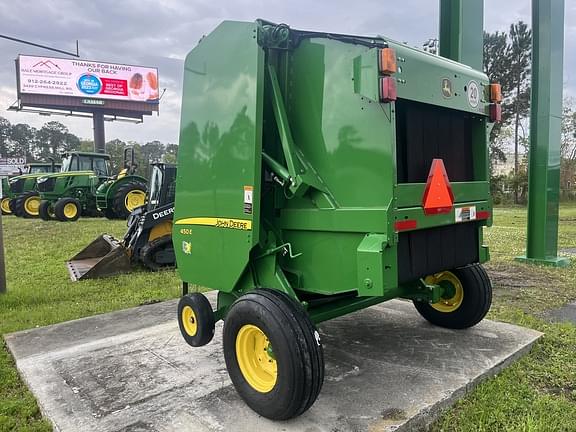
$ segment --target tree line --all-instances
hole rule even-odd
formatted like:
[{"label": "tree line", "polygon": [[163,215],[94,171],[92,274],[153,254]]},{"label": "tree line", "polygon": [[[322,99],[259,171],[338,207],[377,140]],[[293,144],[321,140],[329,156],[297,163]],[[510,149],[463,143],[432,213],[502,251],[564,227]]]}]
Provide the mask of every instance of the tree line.
[{"label": "tree line", "polygon": [[[484,71],[492,82],[501,83],[503,96],[502,109],[502,122],[494,125],[490,137],[490,147],[491,185],[495,200],[509,200],[521,205],[527,201],[528,177],[527,170],[529,146],[531,74],[532,32],[526,23],[519,21],[510,26],[507,32],[484,33]],[[563,109],[561,147],[561,198],[576,199],[576,111],[574,100],[567,98],[564,102]],[[512,149],[514,161],[513,169],[510,173],[495,175],[494,166],[499,163],[506,162],[507,149]]]},{"label": "tree line", "polygon": [[[5,118],[0,116],[0,156],[5,157],[19,157],[24,156],[28,162],[39,161],[46,161],[51,157],[58,163],[62,153],[70,151],[94,151],[94,145],[92,140],[83,140],[71,133],[65,125],[57,121],[49,121],[38,129],[23,123],[12,124]],[[144,176],[148,176],[148,167],[151,162],[157,162],[176,163],[178,145],[169,143],[165,144],[157,140],[150,141],[143,144],[132,141],[125,142],[117,139],[106,142],[106,151],[111,157],[112,172],[117,173],[122,167],[124,149],[128,146],[135,148],[135,158],[138,166],[137,173]]]}]

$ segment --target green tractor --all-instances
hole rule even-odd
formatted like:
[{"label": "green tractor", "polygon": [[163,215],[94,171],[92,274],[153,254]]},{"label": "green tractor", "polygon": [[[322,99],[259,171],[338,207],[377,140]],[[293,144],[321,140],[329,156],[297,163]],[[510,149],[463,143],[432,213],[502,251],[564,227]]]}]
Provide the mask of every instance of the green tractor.
[{"label": "green tractor", "polygon": [[32,217],[37,214],[38,202],[34,199],[30,199],[34,191],[37,178],[49,173],[58,172],[60,169],[60,164],[55,163],[50,157],[50,162],[36,162],[27,164],[25,168],[25,172],[17,176],[2,179],[2,196],[0,204],[3,215],[13,214],[17,216]]},{"label": "green tractor", "polygon": [[123,168],[118,175],[105,181],[99,185],[96,191],[96,203],[98,210],[103,212],[108,219],[127,219],[133,210],[145,204],[146,200],[147,179],[134,174],[137,168],[133,146],[124,149],[123,158]]},{"label": "green tractor", "polygon": [[[39,215],[43,220],[76,221],[81,215],[90,216],[100,216],[102,212],[109,219],[119,218],[124,219],[136,208],[145,204],[147,179],[133,174],[136,168],[133,149],[128,147],[124,153],[124,168],[116,175],[112,177],[110,166],[110,156],[106,154],[85,152],[71,152],[63,155],[62,172],[44,176],[38,179],[36,189],[39,194],[40,202],[38,207]],[[131,154],[130,160],[126,157]]]}]

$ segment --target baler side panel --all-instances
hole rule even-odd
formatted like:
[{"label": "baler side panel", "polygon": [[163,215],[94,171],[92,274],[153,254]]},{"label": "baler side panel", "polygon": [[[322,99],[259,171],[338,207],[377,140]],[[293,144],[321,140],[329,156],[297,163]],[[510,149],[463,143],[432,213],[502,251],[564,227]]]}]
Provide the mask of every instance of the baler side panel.
[{"label": "baler side panel", "polygon": [[[312,38],[303,41],[291,52],[288,66],[290,73],[285,80],[287,110],[294,141],[333,196],[337,208],[330,208],[311,195],[281,201],[279,216],[274,223],[282,230],[283,240],[291,244],[294,252],[303,254],[293,259],[286,256],[281,257],[282,267],[290,274],[298,276],[292,279],[295,289],[312,293],[328,295],[352,291],[358,288],[358,281],[371,277],[369,273],[377,273],[373,265],[378,262],[378,268],[391,267],[394,261],[395,246],[388,247],[385,254],[371,254],[363,249],[360,255],[358,250],[367,233],[390,239],[393,232],[389,224],[388,212],[392,203],[395,178],[395,122],[392,104],[381,104],[370,98],[369,81],[354,82],[355,73],[369,66],[377,83],[376,49],[323,38]],[[388,269],[371,295],[390,294],[397,286],[396,272]],[[371,265],[354,265],[363,260],[374,260]],[[371,56],[373,65],[361,63]]]},{"label": "baler side panel", "polygon": [[[395,179],[395,122],[392,104],[381,104],[369,98],[364,91],[358,92],[353,80],[355,59],[365,53],[371,51],[376,59],[376,50],[357,45],[348,44],[327,39],[313,38],[302,42],[292,54],[291,72],[287,105],[295,141],[311,164],[326,184],[341,208],[387,208],[393,197],[393,186]],[[295,200],[286,204],[291,208],[301,208],[307,205]]]},{"label": "baler side panel", "polygon": [[178,163],[181,168],[177,174],[173,241],[180,275],[183,280],[227,292],[233,289],[249,261],[250,251],[258,243],[259,226],[262,137],[262,108],[264,71],[263,52],[256,41],[256,23],[224,22],[194,48],[186,58]]}]

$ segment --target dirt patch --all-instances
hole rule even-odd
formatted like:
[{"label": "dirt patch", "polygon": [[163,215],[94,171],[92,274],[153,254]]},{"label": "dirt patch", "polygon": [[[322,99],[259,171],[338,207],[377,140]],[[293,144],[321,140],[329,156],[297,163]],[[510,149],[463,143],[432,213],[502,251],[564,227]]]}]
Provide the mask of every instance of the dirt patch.
[{"label": "dirt patch", "polygon": [[576,386],[559,387],[555,386],[553,387],[545,387],[545,391],[552,394],[564,396],[566,398],[573,401],[576,401]]},{"label": "dirt patch", "polygon": [[550,284],[558,280],[546,272],[542,272],[538,267],[499,262],[497,263],[492,262],[484,265],[489,275],[495,289],[502,288],[525,288],[544,287]]},{"label": "dirt patch", "polygon": [[398,421],[407,419],[407,415],[405,411],[401,409],[397,408],[387,408],[383,410],[382,409],[381,415],[383,420],[389,420]]}]

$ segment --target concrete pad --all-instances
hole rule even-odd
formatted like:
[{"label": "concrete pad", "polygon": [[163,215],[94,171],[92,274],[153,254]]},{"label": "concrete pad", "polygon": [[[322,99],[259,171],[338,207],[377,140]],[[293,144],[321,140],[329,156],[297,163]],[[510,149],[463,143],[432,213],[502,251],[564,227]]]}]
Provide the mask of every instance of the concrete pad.
[{"label": "concrete pad", "polygon": [[300,417],[286,422],[273,422],[258,416],[243,403],[229,381],[223,358],[221,341],[222,323],[218,324],[214,340],[203,348],[191,348],[181,339],[175,317],[176,300],[11,334],[5,337],[19,370],[37,398],[44,414],[51,419],[57,431],[111,431],[115,432],[166,431],[210,432],[215,431],[296,431],[303,432],[399,431],[419,430],[434,420],[440,410],[451,405],[483,379],[496,373],[528,350],[542,333],[511,325],[486,320],[470,330],[455,331],[434,327],[421,318],[409,302],[394,300],[322,324],[319,329],[325,349],[326,377],[321,394],[310,410]]},{"label": "concrete pad", "polygon": [[561,253],[563,253],[569,255],[576,256],[576,247],[571,247],[567,248],[562,248],[558,251]]}]

